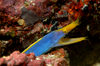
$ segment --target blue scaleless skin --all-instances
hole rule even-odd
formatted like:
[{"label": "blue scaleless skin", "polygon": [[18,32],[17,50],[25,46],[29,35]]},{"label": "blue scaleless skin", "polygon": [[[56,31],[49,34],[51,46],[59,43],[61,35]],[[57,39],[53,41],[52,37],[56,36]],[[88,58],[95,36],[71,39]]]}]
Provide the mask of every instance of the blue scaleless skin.
[{"label": "blue scaleless skin", "polygon": [[32,52],[34,52],[36,57],[37,56],[38,56],[42,54],[47,51],[55,45],[60,39],[61,38],[65,35],[62,31],[57,32],[55,31],[52,32],[46,35],[41,39],[43,40],[41,40],[29,49],[27,49],[29,50],[24,53],[28,54]]},{"label": "blue scaleless skin", "polygon": [[21,53],[25,53],[28,54],[33,52],[34,54],[35,52],[35,56],[39,56],[44,53],[51,49],[52,48],[58,46],[67,45],[79,42],[86,39],[85,37],[73,38],[62,38],[67,34],[73,29],[77,26],[79,25],[79,20],[75,20],[77,21],[73,22],[70,24],[58,30],[54,31],[51,32],[38,40],[32,44]]}]

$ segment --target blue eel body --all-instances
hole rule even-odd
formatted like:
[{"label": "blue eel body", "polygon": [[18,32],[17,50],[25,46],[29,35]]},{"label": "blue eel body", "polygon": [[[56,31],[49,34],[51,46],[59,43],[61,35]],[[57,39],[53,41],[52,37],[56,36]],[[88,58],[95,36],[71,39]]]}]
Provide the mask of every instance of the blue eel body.
[{"label": "blue eel body", "polygon": [[28,54],[32,52],[35,53],[35,56],[38,56],[46,52],[51,48],[57,45],[60,45],[58,44],[57,44],[60,39],[65,35],[63,31],[54,31],[46,35],[38,42],[26,51],[25,53]]}]

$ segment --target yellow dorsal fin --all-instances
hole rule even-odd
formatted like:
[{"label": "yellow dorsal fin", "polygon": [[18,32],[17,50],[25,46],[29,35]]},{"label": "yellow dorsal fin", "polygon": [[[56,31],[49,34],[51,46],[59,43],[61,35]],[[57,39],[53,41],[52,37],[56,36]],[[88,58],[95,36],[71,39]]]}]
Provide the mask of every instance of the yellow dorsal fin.
[{"label": "yellow dorsal fin", "polygon": [[34,45],[39,42],[42,38],[39,39],[32,44],[21,53],[24,53]]},{"label": "yellow dorsal fin", "polygon": [[56,31],[63,31],[64,33],[68,33],[69,32],[77,26],[79,25],[79,18],[75,21],[74,21],[70,24]]}]

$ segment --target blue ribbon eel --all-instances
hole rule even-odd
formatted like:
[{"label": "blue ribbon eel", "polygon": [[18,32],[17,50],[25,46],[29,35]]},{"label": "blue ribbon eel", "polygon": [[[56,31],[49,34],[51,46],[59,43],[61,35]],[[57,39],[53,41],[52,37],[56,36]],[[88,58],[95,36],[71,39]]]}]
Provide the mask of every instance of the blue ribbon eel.
[{"label": "blue ribbon eel", "polygon": [[39,39],[35,42],[32,44],[21,53],[25,53],[28,54],[33,52],[34,54],[35,52],[35,56],[39,56],[51,49],[51,48],[59,46],[67,45],[75,43],[82,41],[86,39],[86,37],[71,38],[62,38],[67,34],[73,29],[77,26],[79,25],[79,19],[75,20],[77,21],[74,21],[68,25],[62,28],[51,32],[43,37]]}]

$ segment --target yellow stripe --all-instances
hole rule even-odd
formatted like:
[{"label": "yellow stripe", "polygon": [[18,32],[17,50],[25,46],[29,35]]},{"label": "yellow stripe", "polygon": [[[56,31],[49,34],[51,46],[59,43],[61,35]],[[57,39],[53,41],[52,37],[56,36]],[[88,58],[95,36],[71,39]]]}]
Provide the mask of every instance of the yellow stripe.
[{"label": "yellow stripe", "polygon": [[32,44],[21,53],[24,53],[34,45],[42,39],[41,37],[40,39],[39,39],[35,42]]}]

